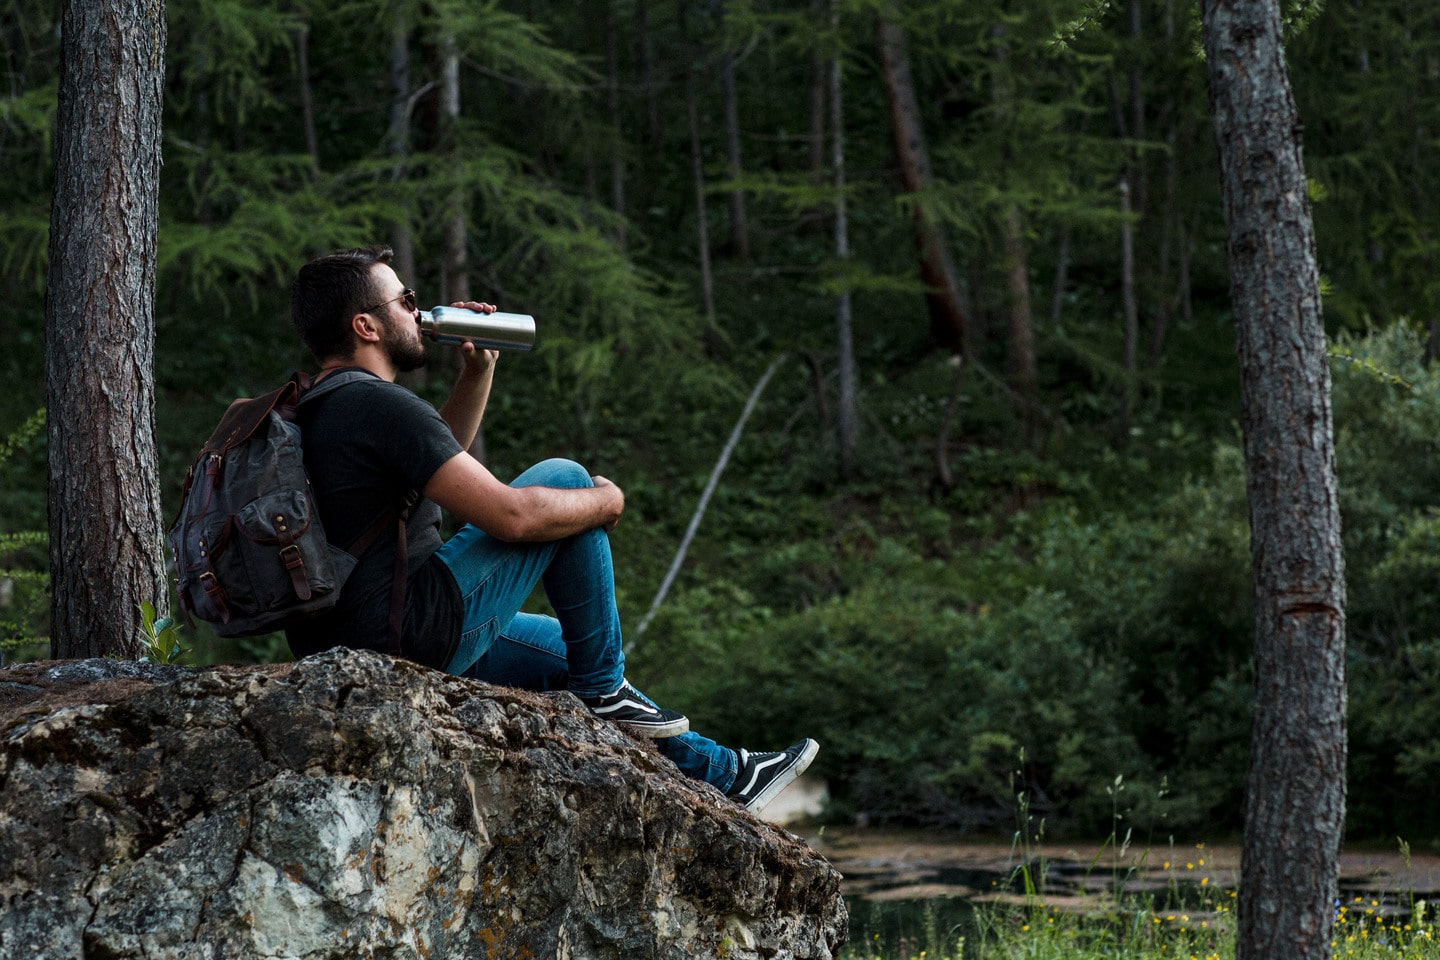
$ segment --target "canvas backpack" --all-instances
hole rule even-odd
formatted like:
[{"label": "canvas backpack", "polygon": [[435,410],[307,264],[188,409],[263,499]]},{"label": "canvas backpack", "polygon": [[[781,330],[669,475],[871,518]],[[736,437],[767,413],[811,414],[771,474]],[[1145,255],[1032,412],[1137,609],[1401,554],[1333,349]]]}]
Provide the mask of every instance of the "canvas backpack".
[{"label": "canvas backpack", "polygon": [[182,486],[180,509],[167,534],[176,565],[179,602],[187,614],[210,624],[219,636],[252,636],[290,628],[332,608],[357,560],[388,529],[396,530],[396,560],[389,629],[391,653],[398,654],[406,574],[405,523],[412,498],[374,521],[346,550],[330,543],[323,528],[311,483],[304,465],[301,432],[295,420],[299,405],[371,374],[352,370],[332,374],[312,388],[308,376],[296,373],[283,386],[259,398],[234,400],[189,470]]}]

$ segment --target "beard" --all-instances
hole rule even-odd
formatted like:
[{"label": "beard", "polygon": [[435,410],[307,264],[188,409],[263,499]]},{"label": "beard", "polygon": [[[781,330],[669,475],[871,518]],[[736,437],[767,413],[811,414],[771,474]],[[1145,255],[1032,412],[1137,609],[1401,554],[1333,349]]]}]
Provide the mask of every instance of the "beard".
[{"label": "beard", "polygon": [[[423,367],[429,358],[426,345],[417,335],[410,339],[403,334],[399,324],[390,320],[386,320],[383,327],[384,331],[383,342],[387,356],[398,372],[409,372]],[[412,320],[407,319],[407,323],[414,325]]]}]

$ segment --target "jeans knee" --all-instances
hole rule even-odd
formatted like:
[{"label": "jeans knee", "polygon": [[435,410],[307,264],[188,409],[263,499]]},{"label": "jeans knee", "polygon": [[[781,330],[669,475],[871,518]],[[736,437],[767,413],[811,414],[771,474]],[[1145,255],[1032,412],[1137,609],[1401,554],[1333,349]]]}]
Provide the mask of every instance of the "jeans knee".
[{"label": "jeans knee", "polygon": [[578,463],[564,458],[551,458],[534,465],[525,471],[513,482],[512,486],[546,486],[560,488],[580,488],[594,486],[587,468]]}]

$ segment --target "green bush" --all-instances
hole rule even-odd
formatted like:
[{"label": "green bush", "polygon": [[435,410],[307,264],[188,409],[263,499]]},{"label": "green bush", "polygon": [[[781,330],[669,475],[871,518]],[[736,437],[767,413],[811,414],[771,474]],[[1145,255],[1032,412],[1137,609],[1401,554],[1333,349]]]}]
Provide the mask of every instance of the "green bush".
[{"label": "green bush", "polygon": [[[1161,494],[1097,509],[1054,494],[1043,506],[986,524],[893,494],[848,512],[825,539],[806,537],[732,549],[745,563],[726,567],[734,581],[716,579],[674,594],[644,640],[636,663],[655,671],[656,692],[688,710],[699,728],[726,742],[768,749],[807,734],[823,742],[817,771],[830,779],[836,814],[992,831],[1012,823],[1016,788],[1029,791],[1033,810],[1057,830],[1110,832],[1114,810],[1106,787],[1123,775],[1130,826],[1231,827],[1240,807],[1248,733],[1250,602],[1246,509],[1239,451],[1220,444],[1205,473]],[[1008,486],[998,455],[971,455],[965,503]],[[1050,469],[1045,483],[1056,491],[1074,482]]]},{"label": "green bush", "polygon": [[712,588],[688,593],[645,637],[644,661],[666,663],[662,684],[703,730],[726,742],[766,749],[808,734],[824,744],[817,770],[836,781],[846,810],[873,819],[992,829],[1009,821],[1014,807],[1011,776],[1022,749],[1027,760],[1022,776],[1046,798],[1036,804],[1073,823],[1089,823],[1108,802],[1095,795],[1116,769],[1146,772],[1146,762],[1113,707],[1123,699],[1122,677],[1100,662],[1074,637],[1075,613],[1065,596],[1033,588],[1014,603],[991,606],[972,599],[953,567],[918,557],[895,542],[881,539],[875,546],[873,575],[857,588],[804,611],[781,616],[749,607],[743,590],[721,595]]},{"label": "green bush", "polygon": [[1362,337],[1341,338],[1335,350],[1345,357],[1332,364],[1348,592],[1349,767],[1348,824],[1352,837],[1389,838],[1401,832],[1413,843],[1440,847],[1440,813],[1433,800],[1440,773],[1440,703],[1433,694],[1440,675],[1440,454],[1440,372],[1424,363],[1423,340],[1411,326],[1400,322]]},{"label": "green bush", "polygon": [[43,489],[43,456],[33,456],[31,448],[42,446],[46,412],[41,408],[0,442],[0,506],[0,517],[8,518],[0,523],[0,659],[42,655],[48,641],[49,621],[48,535],[42,528],[45,521]]}]

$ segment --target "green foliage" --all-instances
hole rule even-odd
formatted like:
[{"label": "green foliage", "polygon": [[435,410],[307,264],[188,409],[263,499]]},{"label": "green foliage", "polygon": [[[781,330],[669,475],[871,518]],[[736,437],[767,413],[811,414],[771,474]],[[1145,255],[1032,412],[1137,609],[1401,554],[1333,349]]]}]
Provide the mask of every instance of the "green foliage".
[{"label": "green foliage", "polygon": [[[1158,845],[1133,852],[1128,859],[1149,874],[1141,882],[1113,888],[1113,902],[1105,903],[1087,883],[1079,896],[1043,885],[1044,858],[1038,860],[1040,885],[1021,885],[1031,877],[1030,862],[1021,862],[998,896],[979,898],[973,906],[955,898],[906,903],[862,901],[852,906],[850,941],[838,956],[850,960],[1125,960],[1188,957],[1192,960],[1219,960],[1236,957],[1238,890],[1209,883],[1205,844],[1199,844],[1182,871],[1168,861],[1180,852],[1172,845],[1167,849]],[[1406,880],[1404,888],[1350,895],[1336,901],[1331,934],[1336,954],[1357,960],[1434,957],[1439,933],[1432,908]],[[1400,848],[1408,864],[1409,846],[1402,841]],[[959,903],[969,908],[962,913],[950,908]]]},{"label": "green foliage", "polygon": [[1382,838],[1403,830],[1430,846],[1440,843],[1440,817],[1424,799],[1440,769],[1433,760],[1440,752],[1440,711],[1430,693],[1440,669],[1440,565],[1440,515],[1437,511],[1434,478],[1440,463],[1440,372],[1424,364],[1421,339],[1409,324],[1397,323],[1363,336],[1344,335],[1336,345],[1358,361],[1332,364],[1348,587],[1347,603],[1351,782],[1348,800],[1353,833]]},{"label": "green foliage", "polygon": [[[0,522],[0,657],[7,651],[31,651],[48,642],[46,638],[49,609],[49,576],[43,559],[49,536],[43,531],[6,529],[10,524]],[[14,431],[0,440],[0,502],[16,502],[17,498],[3,484],[12,460],[42,433],[45,423],[45,411],[42,407]],[[6,511],[12,516],[20,511]]]},{"label": "green foliage", "polygon": [[188,653],[180,644],[177,625],[171,617],[157,618],[155,606],[149,601],[144,601],[137,607],[141,617],[139,630],[142,650],[141,661],[159,664],[170,664],[177,663]]},{"label": "green foliage", "polygon": [[243,125],[258,112],[278,109],[281,105],[272,87],[269,67],[277,57],[287,57],[293,34],[301,22],[293,11],[278,9],[279,3],[240,0],[205,0],[199,3],[189,3],[168,11],[170,40],[166,73],[182,81],[172,86],[174,101],[166,104],[184,116],[198,110],[206,115],[203,119]]},{"label": "green foliage", "polygon": [[1437,122],[1439,78],[1429,67],[1440,53],[1436,11],[1399,0],[1387,0],[1359,10],[1346,4],[1296,2],[1290,13],[1313,21],[1313,27],[1286,41],[1295,70],[1295,95],[1301,115],[1307,118],[1305,144],[1307,172],[1326,186],[1326,198],[1313,207],[1321,260],[1336,289],[1326,299],[1326,317],[1357,331],[1373,318],[1389,323],[1403,316],[1432,318],[1440,304],[1440,282],[1435,271],[1440,244],[1430,227],[1436,211],[1436,168],[1425,162],[1427,130]]},{"label": "green foliage", "polygon": [[[1101,808],[1089,789],[1118,763],[1133,771],[1145,765],[1133,739],[1124,732],[1112,707],[1123,695],[1122,679],[1075,640],[1073,610],[1064,596],[1035,589],[996,607],[976,603],[957,571],[916,556],[897,542],[881,539],[867,553],[871,575],[853,591],[803,612],[780,617],[757,609],[742,590],[718,595],[713,588],[689,594],[647,633],[643,657],[683,676],[684,702],[699,726],[758,749],[806,733],[825,744],[819,762],[824,773],[846,783],[845,808],[876,819],[994,829],[1008,816],[1010,766],[1019,747],[1032,759],[1026,775],[1043,784],[1054,811],[1072,822],[1088,822]],[[704,645],[691,643],[699,623],[706,624]]]},{"label": "green foliage", "polygon": [[[491,70],[504,74],[510,79],[562,92],[576,92],[591,78],[580,57],[556,45],[550,38],[545,25],[504,9],[498,0],[472,1],[446,0],[433,5],[435,19],[431,28],[438,34],[453,36],[457,46]],[[417,12],[425,12],[426,5],[417,5]]]},{"label": "green foliage", "polygon": [[[441,298],[444,223],[463,212],[473,295],[538,316],[541,342],[532,356],[505,358],[487,415],[486,454],[495,473],[510,477],[543,455],[576,456],[624,486],[630,507],[613,540],[624,611],[646,608],[750,384],[781,349],[815,360],[781,369],[751,421],[675,587],[633,659],[641,681],[723,740],[764,749],[815,734],[838,810],[885,820],[996,827],[1010,815],[1013,756],[1025,750],[1024,784],[1056,829],[1110,831],[1109,784],[1122,775],[1131,823],[1235,827],[1250,700],[1248,546],[1228,277],[1195,12],[1148,0],[1133,8],[1097,0],[898,4],[931,153],[933,187],[915,195],[897,188],[890,117],[875,51],[876,0],[839,2],[837,24],[811,4],[611,5],[609,22],[574,4],[384,0],[202,0],[170,8],[156,318],[157,431],[164,502],[171,504],[189,460],[233,396],[259,394],[308,361],[288,325],[288,284],[300,262],[325,250],[409,237],[421,299]],[[1439,669],[1435,489],[1440,400],[1416,330],[1396,318],[1440,316],[1435,173],[1424,132],[1439,127],[1434,10],[1399,0],[1340,5],[1298,0],[1285,8],[1331,324],[1343,329],[1332,366],[1350,588],[1352,830],[1376,834],[1416,823],[1440,840],[1429,797],[1440,759],[1432,684]],[[58,3],[17,4],[4,24],[10,79],[0,110],[0,273],[17,302],[0,317],[0,422],[20,422],[44,402],[44,287],[59,51]],[[47,568],[45,463],[37,419],[0,452],[0,580],[16,599],[0,609],[0,643],[45,635]],[[961,377],[931,350],[911,225],[917,208],[937,214],[968,296],[975,350]],[[1026,443],[1009,379],[1007,217],[1020,213],[1040,370],[1041,435]],[[816,55],[843,64],[850,258],[834,256],[829,130],[810,125]],[[835,294],[852,294],[862,436],[857,476],[838,480],[834,431]],[[1122,337],[1117,176],[1130,173],[1141,335],[1171,320],[1151,366],[1129,370]],[[743,163],[735,173],[720,139],[722,53],[735,65]],[[199,635],[193,660],[275,660],[288,655],[278,635],[234,644]],[[448,41],[460,55],[461,120],[449,124],[437,98]],[[698,201],[706,215],[717,319],[700,318]],[[749,202],[750,258],[725,244],[734,189]],[[1118,435],[1119,397],[1132,387],[1138,399],[1128,434]],[[701,130],[700,155],[691,157],[686,76]],[[439,399],[450,379],[439,363],[419,390]],[[391,73],[391,38],[399,36],[408,72]]]}]

